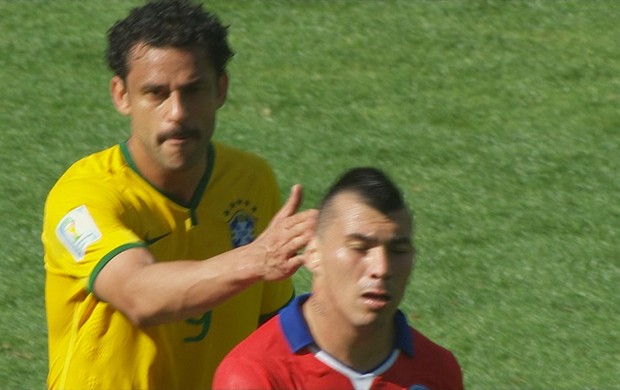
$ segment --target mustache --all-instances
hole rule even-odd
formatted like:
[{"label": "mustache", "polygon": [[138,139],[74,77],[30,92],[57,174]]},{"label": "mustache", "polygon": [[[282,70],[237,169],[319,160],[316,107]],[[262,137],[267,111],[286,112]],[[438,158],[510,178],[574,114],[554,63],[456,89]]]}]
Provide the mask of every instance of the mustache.
[{"label": "mustache", "polygon": [[386,293],[391,294],[392,289],[389,283],[387,283],[384,281],[367,281],[360,284],[360,287],[362,291],[380,291]]},{"label": "mustache", "polygon": [[165,133],[160,134],[157,136],[157,140],[160,144],[169,139],[174,138],[200,138],[200,130],[183,126],[171,130]]}]

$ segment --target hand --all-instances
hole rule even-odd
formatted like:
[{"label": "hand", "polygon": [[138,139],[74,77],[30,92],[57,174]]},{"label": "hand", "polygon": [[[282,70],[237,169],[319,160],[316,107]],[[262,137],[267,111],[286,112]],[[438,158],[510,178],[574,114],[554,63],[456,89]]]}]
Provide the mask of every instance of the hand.
[{"label": "hand", "polygon": [[314,235],[318,213],[317,209],[311,209],[296,213],[302,201],[302,186],[297,184],[292,187],[290,196],[259,237],[253,243],[263,254],[262,279],[266,281],[280,280],[290,276],[304,264],[304,255],[302,251]]}]

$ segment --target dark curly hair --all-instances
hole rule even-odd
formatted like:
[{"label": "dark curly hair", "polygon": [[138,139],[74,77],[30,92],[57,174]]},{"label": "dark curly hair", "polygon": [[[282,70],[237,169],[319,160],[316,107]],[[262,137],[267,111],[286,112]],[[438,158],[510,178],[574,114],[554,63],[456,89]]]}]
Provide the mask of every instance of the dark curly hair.
[{"label": "dark curly hair", "polygon": [[156,47],[198,47],[204,49],[218,74],[224,73],[228,62],[234,54],[227,41],[227,26],[222,25],[216,15],[204,10],[201,5],[194,5],[188,0],[154,0],[142,6],[132,9],[126,18],[118,21],[108,30],[108,46],[105,54],[108,65],[114,73],[125,80],[128,73],[128,58],[135,45],[142,43]]}]

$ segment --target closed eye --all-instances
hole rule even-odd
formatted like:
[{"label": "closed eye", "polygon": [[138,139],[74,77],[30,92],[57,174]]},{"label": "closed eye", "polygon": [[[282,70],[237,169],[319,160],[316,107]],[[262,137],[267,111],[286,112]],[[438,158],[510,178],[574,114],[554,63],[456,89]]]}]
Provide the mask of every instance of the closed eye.
[{"label": "closed eye", "polygon": [[364,253],[368,251],[372,246],[365,242],[361,241],[356,241],[354,242],[350,242],[348,246],[349,246],[349,248],[357,252]]},{"label": "closed eye", "polygon": [[414,249],[412,244],[408,242],[404,242],[400,243],[391,243],[388,248],[391,252],[401,254],[409,253],[413,252]]}]

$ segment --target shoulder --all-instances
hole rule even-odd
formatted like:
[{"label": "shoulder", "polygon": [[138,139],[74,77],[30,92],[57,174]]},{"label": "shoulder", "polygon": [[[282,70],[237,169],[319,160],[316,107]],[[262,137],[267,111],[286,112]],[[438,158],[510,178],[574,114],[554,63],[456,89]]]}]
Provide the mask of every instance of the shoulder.
[{"label": "shoulder", "polygon": [[414,342],[414,355],[422,355],[426,357],[434,357],[439,360],[456,361],[456,359],[451,351],[436,343],[415,329],[411,328],[411,330]]},{"label": "shoulder", "polygon": [[436,343],[415,329],[411,328],[414,344],[414,358],[420,364],[427,366],[429,370],[440,373],[445,379],[452,378],[455,383],[462,383],[462,375],[460,366],[456,357],[450,350]]},{"label": "shoulder", "polygon": [[111,173],[120,168],[126,165],[119,144],[118,144],[83,157],[72,164],[70,168],[65,173],[65,175],[70,174],[82,173],[86,169],[90,170],[94,169],[100,172],[107,172]]},{"label": "shoulder", "polygon": [[242,356],[238,356],[223,360],[218,366],[214,375],[213,384],[213,389],[223,389],[232,390],[236,389],[271,388],[268,372],[259,362],[251,358]]},{"label": "shoulder", "polygon": [[231,147],[217,142],[213,142],[215,158],[210,181],[216,186],[223,187],[227,191],[236,190],[246,194],[250,193],[257,194],[261,194],[269,199],[279,199],[279,188],[274,171],[268,162],[263,158],[253,153]]},{"label": "shoulder", "polygon": [[272,388],[277,378],[272,377],[274,373],[286,372],[286,366],[290,353],[279,324],[279,315],[268,321],[229,352],[219,365],[216,371],[213,384],[214,389]]},{"label": "shoulder", "polygon": [[127,165],[122,157],[119,144],[109,148],[92,154],[82,158],[73,163],[63,174],[56,183],[53,189],[65,186],[91,184],[104,184],[111,178],[116,176],[120,171],[124,171]]},{"label": "shoulder", "polygon": [[250,166],[254,169],[263,169],[271,171],[271,167],[266,159],[254,153],[233,147],[216,141],[212,141],[215,152],[216,163],[243,166]]},{"label": "shoulder", "polygon": [[96,207],[100,206],[106,209],[117,206],[123,189],[130,186],[127,182],[127,166],[120,151],[120,147],[117,145],[105,150],[92,154],[77,161],[71,165],[52,187],[46,198],[46,211],[56,211],[62,213],[75,207],[86,204],[90,207]]},{"label": "shoulder", "polygon": [[280,357],[283,351],[288,351],[286,341],[280,325],[280,315],[276,315],[261,326],[232,350],[227,357],[233,359],[250,357],[254,359],[261,360],[267,355],[271,357]]}]

